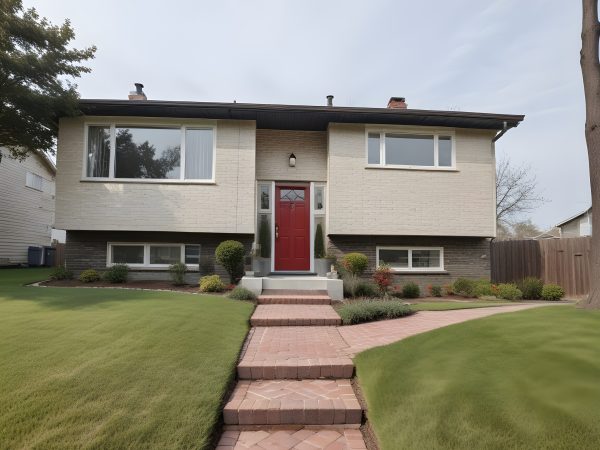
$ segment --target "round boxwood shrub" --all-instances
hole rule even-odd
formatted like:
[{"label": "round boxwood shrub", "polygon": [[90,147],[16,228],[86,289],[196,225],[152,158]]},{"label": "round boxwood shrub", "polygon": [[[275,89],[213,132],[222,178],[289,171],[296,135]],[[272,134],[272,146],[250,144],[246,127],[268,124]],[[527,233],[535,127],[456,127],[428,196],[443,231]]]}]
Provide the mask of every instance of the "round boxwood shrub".
[{"label": "round boxwood shrub", "polygon": [[418,285],[416,283],[412,282],[407,282],[409,283],[404,284],[402,288],[402,297],[405,298],[416,298],[420,297],[420,289]]},{"label": "round boxwood shrub", "polygon": [[472,295],[479,298],[484,297],[492,297],[496,295],[496,292],[493,287],[489,280],[482,279],[474,282],[473,283]]},{"label": "round boxwood shrub", "polygon": [[502,299],[511,300],[517,300],[521,299],[523,295],[522,291],[518,288],[516,284],[512,283],[501,283],[503,284],[498,284],[497,288],[498,292],[498,297]]},{"label": "round boxwood shrub", "polygon": [[224,267],[224,268],[229,274],[231,283],[235,283],[237,279],[239,279],[243,273],[243,263],[245,254],[245,250],[244,246],[241,242],[233,240],[228,240],[220,243],[216,249],[215,256],[217,263]]},{"label": "round boxwood shrub", "polygon": [[542,296],[542,290],[544,285],[542,280],[538,278],[534,277],[528,277],[523,279],[519,285],[519,289],[522,291],[524,299],[535,300],[539,300]]},{"label": "round boxwood shrub", "polygon": [[543,286],[541,293],[541,297],[545,300],[555,301],[560,300],[564,297],[565,293],[563,288],[561,286],[554,284],[547,284]]},{"label": "round boxwood shrub", "polygon": [[128,273],[129,267],[125,264],[115,264],[107,270],[104,274],[104,279],[111,283],[123,283],[127,282],[128,277]]},{"label": "round boxwood shrub", "polygon": [[367,256],[361,253],[356,252],[354,253],[349,253],[343,256],[342,261],[343,266],[351,275],[356,276],[360,276],[367,269],[368,265],[368,260]]},{"label": "round boxwood shrub", "polygon": [[253,292],[246,288],[239,286],[237,287],[236,287],[229,293],[228,297],[232,299],[238,300],[242,300],[255,301],[257,297],[256,296]]},{"label": "round boxwood shrub", "polygon": [[83,282],[84,283],[89,283],[99,281],[101,278],[100,274],[95,270],[93,269],[89,269],[82,271],[79,277],[79,281]]},{"label": "round boxwood shrub", "polygon": [[428,288],[430,296],[435,297],[442,297],[442,287],[438,285],[429,285]]},{"label": "round boxwood shrub", "polygon": [[200,291],[205,292],[221,292],[225,289],[225,285],[222,281],[219,275],[209,275],[205,276],[200,279]]},{"label": "round boxwood shrub", "polygon": [[378,297],[378,290],[376,286],[370,283],[358,282],[355,288],[354,293],[355,297],[370,298],[374,298]]},{"label": "round boxwood shrub", "polygon": [[58,266],[53,269],[50,275],[50,279],[53,280],[61,280],[72,279],[73,277],[73,272],[69,270],[63,265],[64,266]]},{"label": "round boxwood shrub", "polygon": [[185,284],[185,274],[187,271],[187,266],[183,263],[179,262],[169,266],[169,271],[172,282],[172,284],[176,286],[180,286]]}]

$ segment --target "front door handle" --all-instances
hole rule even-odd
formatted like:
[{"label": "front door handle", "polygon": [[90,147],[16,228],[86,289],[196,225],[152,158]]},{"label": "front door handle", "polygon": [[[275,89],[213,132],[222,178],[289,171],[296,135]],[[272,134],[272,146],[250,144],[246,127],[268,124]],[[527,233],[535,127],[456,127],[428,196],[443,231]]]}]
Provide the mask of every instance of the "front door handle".
[{"label": "front door handle", "polygon": [[275,238],[278,239],[279,235],[279,227],[276,223],[275,228]]}]

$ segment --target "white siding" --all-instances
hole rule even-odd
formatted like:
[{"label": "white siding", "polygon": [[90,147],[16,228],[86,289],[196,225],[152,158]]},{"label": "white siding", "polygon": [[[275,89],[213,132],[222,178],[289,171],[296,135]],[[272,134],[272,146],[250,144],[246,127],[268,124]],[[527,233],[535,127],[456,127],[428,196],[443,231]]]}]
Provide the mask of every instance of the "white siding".
[{"label": "white siding", "polygon": [[[51,233],[54,222],[54,211],[55,207],[54,192],[54,176],[38,155],[31,155],[22,162],[9,158],[9,152],[5,149],[0,149],[3,156],[0,165],[0,263],[27,263],[27,247],[32,246],[50,245],[51,241]],[[42,191],[26,187],[27,172],[43,177]]]},{"label": "white siding", "polygon": [[[82,181],[84,146],[84,124],[86,119],[82,118],[61,119],[60,124],[57,161],[57,227],[69,230],[112,230],[248,233],[254,233],[255,165],[255,123],[251,121],[236,121],[222,120],[216,121],[216,163],[215,184],[177,184],[142,182],[131,183]],[[198,125],[207,123],[192,120],[125,118],[95,118],[87,118],[95,123],[104,121],[109,122],[156,124],[160,123]]]},{"label": "white siding", "polygon": [[328,184],[329,188],[328,211],[328,234],[468,236],[495,237],[495,161],[492,143],[493,132],[484,131],[456,129],[456,171],[411,170],[366,168],[365,125],[332,124],[329,128]]}]

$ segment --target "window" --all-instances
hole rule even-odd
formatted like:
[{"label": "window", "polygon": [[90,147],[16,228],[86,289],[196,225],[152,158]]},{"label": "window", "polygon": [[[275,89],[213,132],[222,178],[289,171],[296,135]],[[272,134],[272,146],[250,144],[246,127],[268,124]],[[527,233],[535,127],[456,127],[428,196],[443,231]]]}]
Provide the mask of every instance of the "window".
[{"label": "window", "polygon": [[377,265],[384,263],[389,264],[394,271],[419,271],[444,271],[443,256],[443,248],[420,248],[398,247],[377,247]]},{"label": "window", "polygon": [[259,193],[259,209],[262,211],[270,211],[270,200],[271,184],[260,184],[258,189]]},{"label": "window", "polygon": [[111,263],[116,264],[124,264],[139,265],[144,264],[144,245],[112,245],[112,256]]},{"label": "window", "polygon": [[125,128],[116,127],[116,133],[115,178],[138,179],[180,179],[181,133],[179,129],[130,127]]},{"label": "window", "polygon": [[321,214],[325,213],[325,187],[321,185],[315,185],[314,190],[314,209],[316,214]]},{"label": "window", "polygon": [[373,166],[386,166],[411,168],[415,167],[436,168],[450,168],[454,166],[453,143],[453,138],[449,135],[406,133],[369,132],[367,136],[367,164]]},{"label": "window", "polygon": [[162,268],[166,269],[169,265],[181,262],[190,265],[195,265],[196,270],[200,260],[200,245],[171,244],[155,243],[108,243],[107,267],[113,264],[127,264],[134,267],[155,268]]},{"label": "window", "polygon": [[122,180],[184,180],[213,182],[214,178],[215,146],[213,128],[193,128],[184,126],[172,127],[148,127],[111,124],[109,125],[91,125],[87,127],[87,139],[85,176],[89,178],[96,178]]},{"label": "window", "polygon": [[43,178],[40,176],[36,174],[27,171],[26,176],[26,187],[28,187],[39,191],[43,191]]}]

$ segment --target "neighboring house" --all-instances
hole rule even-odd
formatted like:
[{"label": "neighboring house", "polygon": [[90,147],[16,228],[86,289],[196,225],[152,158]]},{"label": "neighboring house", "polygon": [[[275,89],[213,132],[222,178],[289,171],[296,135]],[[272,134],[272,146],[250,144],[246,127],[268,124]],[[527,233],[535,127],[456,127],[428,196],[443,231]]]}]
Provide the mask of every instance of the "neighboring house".
[{"label": "neighboring house", "polygon": [[565,238],[573,237],[590,236],[592,235],[592,206],[584,211],[556,225],[560,230],[560,237]]},{"label": "neighboring house", "polygon": [[0,148],[1,155],[0,168],[0,265],[26,264],[28,260],[28,246],[49,246],[51,242],[54,223],[55,209],[55,181],[56,169],[51,160],[42,151],[31,154],[23,161],[10,158],[8,149]]},{"label": "neighboring house", "polygon": [[250,251],[258,242],[261,225],[270,238],[268,266],[271,272],[283,274],[308,274],[315,271],[314,238],[317,223],[323,227],[329,252],[336,255],[358,251],[370,257],[369,273],[382,261],[391,265],[400,282],[413,279],[422,285],[447,283],[458,277],[490,277],[489,240],[496,235],[494,141],[508,129],[517,126],[524,116],[514,115],[407,109],[403,98],[392,98],[386,108],[154,101],[148,101],[141,92],[134,100],[80,100],[81,117],[60,119],[57,167],[57,226],[67,230],[66,263],[75,272],[91,267],[101,270],[114,263],[128,263],[135,277],[165,276],[169,263],[181,261],[204,274],[215,270],[211,259],[218,244],[225,239],[239,239]]}]

